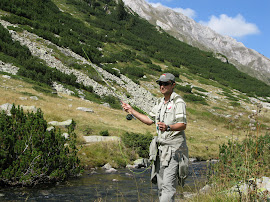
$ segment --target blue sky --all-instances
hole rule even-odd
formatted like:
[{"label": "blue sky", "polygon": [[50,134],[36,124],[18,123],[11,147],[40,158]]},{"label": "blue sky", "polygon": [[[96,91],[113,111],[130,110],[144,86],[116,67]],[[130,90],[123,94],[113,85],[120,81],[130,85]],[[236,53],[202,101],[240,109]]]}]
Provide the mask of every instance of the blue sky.
[{"label": "blue sky", "polygon": [[253,49],[267,57],[270,58],[270,0],[259,0],[255,1],[251,0],[222,0],[224,1],[216,0],[146,0],[154,6],[158,4],[171,8],[178,12],[180,12],[193,19],[197,22],[210,27],[217,32],[221,34],[230,36],[243,43],[247,47]]}]

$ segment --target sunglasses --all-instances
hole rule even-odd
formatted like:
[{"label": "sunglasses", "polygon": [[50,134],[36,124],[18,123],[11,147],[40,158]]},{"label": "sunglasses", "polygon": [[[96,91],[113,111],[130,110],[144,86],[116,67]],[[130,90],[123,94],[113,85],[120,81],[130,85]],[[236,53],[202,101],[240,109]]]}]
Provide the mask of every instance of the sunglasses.
[{"label": "sunglasses", "polygon": [[173,84],[170,82],[159,82],[159,86],[163,86],[161,85],[166,86]]}]

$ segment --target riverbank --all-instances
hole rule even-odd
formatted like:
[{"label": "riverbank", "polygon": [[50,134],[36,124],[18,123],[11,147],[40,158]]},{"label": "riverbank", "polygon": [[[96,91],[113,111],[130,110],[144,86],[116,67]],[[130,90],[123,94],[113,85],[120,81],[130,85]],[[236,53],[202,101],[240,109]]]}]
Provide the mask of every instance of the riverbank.
[{"label": "riverbank", "polygon": [[[143,167],[142,169],[132,169],[133,173],[128,169],[117,169],[117,172],[113,173],[108,173],[101,169],[94,169],[85,171],[81,177],[70,179],[65,182],[61,182],[54,185],[41,185],[30,188],[20,188],[16,187],[8,188],[2,188],[0,191],[0,201],[14,201],[23,200],[38,201],[47,200],[66,201],[70,200],[77,201],[125,201],[136,202],[140,201],[144,202],[153,201],[157,201],[157,186],[150,183],[150,170],[144,171]],[[184,197],[188,197],[195,193],[197,189],[205,184],[207,169],[206,162],[196,162],[191,164],[190,169],[191,174],[187,179],[184,190],[178,190],[177,198],[180,199]]]}]

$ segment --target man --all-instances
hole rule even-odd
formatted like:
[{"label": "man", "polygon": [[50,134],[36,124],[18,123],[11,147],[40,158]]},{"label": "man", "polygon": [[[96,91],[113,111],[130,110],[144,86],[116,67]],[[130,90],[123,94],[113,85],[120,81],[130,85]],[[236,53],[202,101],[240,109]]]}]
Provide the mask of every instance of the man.
[{"label": "man", "polygon": [[158,136],[153,139],[150,146],[150,160],[154,160],[154,164],[152,167],[151,179],[153,183],[158,183],[159,197],[160,202],[174,201],[177,183],[178,181],[183,187],[184,181],[188,174],[188,149],[186,143],[186,139],[184,131],[187,125],[186,118],[186,107],[185,103],[181,97],[173,91],[175,86],[175,77],[170,73],[163,73],[156,82],[160,85],[160,91],[164,97],[159,99],[149,114],[149,116],[142,114],[133,109],[128,103],[122,103],[122,106],[125,111],[131,114],[147,125],[156,124],[157,132]]}]

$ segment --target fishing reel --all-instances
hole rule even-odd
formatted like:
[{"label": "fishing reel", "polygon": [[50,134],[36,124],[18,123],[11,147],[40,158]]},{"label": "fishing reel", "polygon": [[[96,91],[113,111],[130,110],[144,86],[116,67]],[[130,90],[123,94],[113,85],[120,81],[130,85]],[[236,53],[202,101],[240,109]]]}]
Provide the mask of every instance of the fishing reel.
[{"label": "fishing reel", "polygon": [[127,114],[126,119],[128,120],[132,120],[134,117],[135,121],[137,119],[133,116],[135,115],[129,114]]}]

